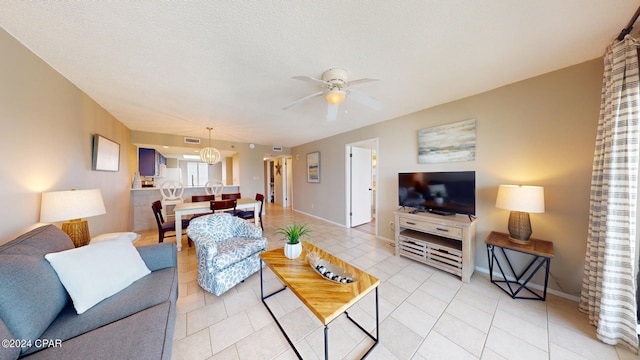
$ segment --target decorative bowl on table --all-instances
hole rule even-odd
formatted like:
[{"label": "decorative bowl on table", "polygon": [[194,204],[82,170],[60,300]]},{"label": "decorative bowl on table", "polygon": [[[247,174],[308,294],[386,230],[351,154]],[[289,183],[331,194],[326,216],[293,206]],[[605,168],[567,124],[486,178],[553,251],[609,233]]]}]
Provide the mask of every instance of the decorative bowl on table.
[{"label": "decorative bowl on table", "polygon": [[336,283],[342,284],[346,284],[356,282],[357,278],[343,269],[336,265],[332,264],[327,261],[323,259],[316,253],[309,253],[306,257],[310,265],[318,274],[326,279]]}]

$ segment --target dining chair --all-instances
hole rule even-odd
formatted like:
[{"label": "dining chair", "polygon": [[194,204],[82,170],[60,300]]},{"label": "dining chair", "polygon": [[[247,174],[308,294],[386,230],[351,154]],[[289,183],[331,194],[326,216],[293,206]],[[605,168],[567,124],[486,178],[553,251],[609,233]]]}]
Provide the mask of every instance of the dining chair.
[{"label": "dining chair", "polygon": [[[262,194],[257,193],[255,197],[255,200],[260,202],[258,217],[259,219],[260,225],[263,231],[264,231],[263,221],[262,220],[262,216],[264,201],[264,195]],[[249,210],[251,211],[240,211],[235,214],[235,216],[239,217],[246,220],[255,219],[256,215],[254,210]]]},{"label": "dining chair", "polygon": [[235,214],[236,211],[237,201],[236,199],[227,199],[223,200],[215,200],[210,202],[210,208],[214,213],[217,211],[227,212],[231,214]]},{"label": "dining chair", "polygon": [[193,195],[191,199],[192,202],[199,202],[210,201],[215,200],[215,195]]},{"label": "dining chair", "polygon": [[[237,192],[239,193],[232,193],[222,194],[221,197],[224,200],[236,200],[241,198],[241,193]],[[237,210],[233,209],[235,210],[228,212],[235,216],[237,216],[238,213],[242,212],[241,210]]]},{"label": "dining chair", "polygon": [[[161,200],[157,200],[152,203],[152,209],[157,223],[159,239],[159,243],[163,242],[165,238],[172,237],[176,237],[175,230],[175,221],[165,221],[162,212],[162,204]],[[182,219],[182,228],[185,235],[187,227],[190,225],[189,224],[190,219]],[[188,238],[188,246],[191,246],[191,239]],[[174,234],[166,234],[172,232]]]},{"label": "dining chair", "polygon": [[224,185],[221,180],[211,180],[206,182],[204,188],[207,195],[211,195],[218,196],[222,194],[223,189]]},{"label": "dining chair", "polygon": [[227,194],[222,194],[221,197],[223,200],[227,200],[236,199],[236,200],[241,198],[241,193],[225,193]]},{"label": "dining chair", "polygon": [[[197,202],[202,202],[215,200],[215,195],[194,195],[190,198],[192,203]],[[190,219],[194,219],[201,216],[210,215],[210,213],[203,213],[199,214],[196,214],[192,215]]]},{"label": "dining chair", "polygon": [[183,194],[184,192],[184,188],[181,182],[175,181],[169,181],[162,184],[160,190],[162,198],[161,203],[163,207],[163,217],[167,219],[169,218],[166,211],[168,205],[175,205],[180,204],[184,202]]}]

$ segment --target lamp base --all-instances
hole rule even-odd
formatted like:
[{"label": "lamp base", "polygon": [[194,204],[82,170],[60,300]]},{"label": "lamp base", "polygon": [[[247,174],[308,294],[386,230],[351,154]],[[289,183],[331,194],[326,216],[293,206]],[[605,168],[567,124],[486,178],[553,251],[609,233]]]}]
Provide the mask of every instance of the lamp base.
[{"label": "lamp base", "polygon": [[75,219],[69,221],[62,224],[62,229],[71,239],[76,247],[87,245],[90,241],[90,236],[89,232],[88,223],[86,220],[79,219]]},{"label": "lamp base", "polygon": [[509,218],[508,228],[509,232],[509,240],[517,244],[526,245],[531,244],[529,239],[532,233],[532,230],[530,220],[529,213],[525,212],[515,211],[511,211]]}]

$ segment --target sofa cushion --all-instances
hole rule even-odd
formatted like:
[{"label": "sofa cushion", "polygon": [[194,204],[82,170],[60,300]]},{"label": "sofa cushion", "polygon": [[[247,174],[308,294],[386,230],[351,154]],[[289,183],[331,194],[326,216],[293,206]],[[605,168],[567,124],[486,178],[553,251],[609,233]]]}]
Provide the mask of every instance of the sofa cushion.
[{"label": "sofa cushion", "polygon": [[0,246],[0,317],[16,339],[33,340],[38,338],[55,318],[68,301],[68,296],[51,265],[44,259],[44,255],[49,252],[65,250],[73,247],[72,241],[64,232],[52,225],[47,225],[27,232],[14,240]]},{"label": "sofa cushion", "polygon": [[218,255],[212,259],[212,266],[217,270],[221,270],[237,262],[245,259],[253,254],[264,250],[267,246],[267,242],[266,238],[241,238],[233,237],[221,242],[216,243],[217,247]]},{"label": "sofa cushion", "polygon": [[117,293],[139,279],[150,273],[150,271],[129,239],[125,238],[100,242],[86,246],[45,255],[46,259],[50,262],[73,301],[74,307],[79,315],[103,300]]},{"label": "sofa cushion", "polygon": [[161,243],[137,247],[137,249],[148,268],[153,271],[169,267],[177,267],[177,249],[176,244],[167,242],[168,243]]},{"label": "sofa cushion", "polygon": [[[166,302],[175,302],[177,298],[177,268],[166,268],[154,272],[138,280],[122,291],[104,300],[97,306],[93,307],[82,314],[78,315],[71,304],[65,308],[46,331],[42,334],[41,339],[59,339],[66,341],[73,338],[142,311],[147,308]],[[35,347],[26,351],[27,354],[39,350]]]},{"label": "sofa cushion", "polygon": [[35,360],[40,359],[46,360],[55,359],[125,359],[148,360],[170,360],[174,322],[172,314],[172,303],[164,302],[102,327],[96,329],[64,342],[61,347],[51,347],[26,356],[25,359]]},{"label": "sofa cushion", "polygon": [[103,241],[116,240],[114,239],[124,238],[128,239],[132,242],[134,242],[142,236],[134,232],[116,232],[114,233],[110,233],[102,234],[92,238],[89,243],[92,244]]},{"label": "sofa cushion", "polygon": [[9,330],[0,318],[0,340],[5,341],[7,340],[15,342],[7,344],[2,344],[0,347],[0,360],[12,360],[17,359],[21,351],[20,347],[14,346],[8,346],[11,345],[16,345],[17,343],[15,337],[11,334]]}]

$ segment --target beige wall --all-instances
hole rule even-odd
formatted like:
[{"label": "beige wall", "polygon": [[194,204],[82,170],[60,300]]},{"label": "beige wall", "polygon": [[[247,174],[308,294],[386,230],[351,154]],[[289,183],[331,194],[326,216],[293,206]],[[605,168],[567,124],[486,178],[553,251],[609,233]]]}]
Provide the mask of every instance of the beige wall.
[{"label": "beige wall", "polygon": [[[129,191],[136,157],[130,139],[130,131],[75,86],[37,57],[4,31],[0,29],[0,125],[0,152],[3,156],[0,174],[0,192],[3,205],[0,209],[2,224],[0,228],[0,243],[7,242],[20,233],[38,225],[41,193],[47,191],[99,188],[102,192],[107,214],[88,218],[91,235],[130,229],[132,222]],[[91,171],[92,134],[100,134],[120,144],[120,172]]]},{"label": "beige wall", "polygon": [[[530,215],[535,237],[554,241],[555,253],[551,270],[554,280],[550,280],[550,287],[571,295],[579,295],[586,245],[590,178],[599,108],[602,69],[601,58],[590,61],[470,97],[339,135],[293,148],[294,190],[294,209],[320,217],[339,224],[345,224],[345,144],[378,137],[378,232],[381,237],[393,239],[393,233],[389,226],[398,205],[397,194],[397,176],[398,172],[476,170],[477,229],[476,264],[482,268],[488,268],[484,239],[491,230],[506,231],[509,212],[494,207],[498,184],[519,184],[540,185],[545,187],[546,213]],[[419,129],[473,118],[477,120],[476,161],[444,164],[417,164],[417,133]],[[311,184],[306,181],[306,154],[313,151],[321,151],[321,184]]]}]

